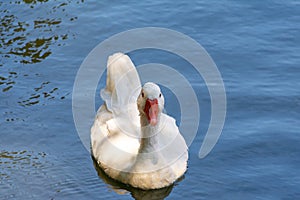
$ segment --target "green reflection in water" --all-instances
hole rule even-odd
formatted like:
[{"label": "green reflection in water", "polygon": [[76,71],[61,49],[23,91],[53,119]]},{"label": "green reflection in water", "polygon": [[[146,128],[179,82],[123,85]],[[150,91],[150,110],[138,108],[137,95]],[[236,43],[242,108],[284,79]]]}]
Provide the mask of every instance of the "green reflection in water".
[{"label": "green reflection in water", "polygon": [[0,85],[3,85],[4,86],[2,90],[4,92],[8,91],[12,88],[15,83],[14,79],[18,77],[16,72],[10,72],[9,71],[8,76],[5,77],[0,75]]},{"label": "green reflection in water", "polygon": [[43,105],[45,104],[45,100],[51,100],[57,98],[61,99],[65,99],[67,95],[71,94],[69,93],[68,93],[61,95],[58,88],[56,87],[53,88],[49,86],[50,82],[49,81],[45,81],[39,86],[34,88],[34,93],[31,94],[27,99],[18,101],[18,104],[22,106],[31,106],[40,103]]},{"label": "green reflection in water", "polygon": [[22,151],[10,151],[12,152],[6,151],[1,151],[0,154],[0,182],[5,181],[5,179],[10,179],[10,177],[14,172],[18,172],[18,170],[26,170],[27,173],[30,174],[30,170],[33,169],[37,169],[43,167],[44,163],[46,162],[42,160],[45,159],[46,155],[44,152],[36,153],[24,150]]},{"label": "green reflection in water", "polygon": [[38,2],[46,2],[49,0],[23,0],[25,3],[30,4],[36,4]]},{"label": "green reflection in water", "polygon": [[[37,0],[15,0],[10,1],[1,1],[0,4],[0,92],[10,92],[18,82],[17,79],[29,76],[19,71],[18,67],[40,63],[55,53],[55,50],[65,45],[67,40],[76,36],[68,28],[65,22],[73,22],[77,20],[77,16],[74,16],[73,13],[68,12],[68,7],[74,4],[84,3],[83,0],[72,1],[68,0],[61,1]],[[27,93],[28,97],[22,96],[17,103],[22,106],[30,106],[38,104],[46,100],[57,98],[64,100],[67,94],[60,94],[57,87],[53,86],[46,87],[51,81],[43,81],[40,86],[33,86],[35,91]],[[30,77],[34,78],[34,74],[30,74]]]},{"label": "green reflection in water", "polygon": [[[59,28],[59,24],[62,22],[61,19],[48,19],[50,18],[42,19],[36,19],[32,21],[27,22],[19,20],[19,18],[10,11],[6,9],[7,10],[1,10],[1,14],[5,14],[0,19],[1,26],[0,27],[1,36],[0,43],[2,58],[4,58],[1,64],[3,65],[6,59],[12,59],[16,62],[27,64],[37,63],[47,58],[52,53],[49,47],[59,41],[68,39],[67,34],[61,34],[59,35],[55,34],[56,30],[55,29]],[[40,36],[37,38],[32,38],[31,36],[34,32],[38,32]]]}]

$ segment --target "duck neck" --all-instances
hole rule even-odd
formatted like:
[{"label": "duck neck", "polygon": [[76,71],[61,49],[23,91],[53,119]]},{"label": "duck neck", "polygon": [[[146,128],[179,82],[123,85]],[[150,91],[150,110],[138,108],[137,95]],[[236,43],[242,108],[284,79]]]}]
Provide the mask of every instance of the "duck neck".
[{"label": "duck neck", "polygon": [[158,135],[157,137],[159,127],[159,123],[160,121],[158,116],[158,121],[156,125],[153,126],[149,124],[148,120],[147,120],[146,116],[141,116],[141,141],[139,151],[141,153],[148,153],[156,151],[158,148]]}]

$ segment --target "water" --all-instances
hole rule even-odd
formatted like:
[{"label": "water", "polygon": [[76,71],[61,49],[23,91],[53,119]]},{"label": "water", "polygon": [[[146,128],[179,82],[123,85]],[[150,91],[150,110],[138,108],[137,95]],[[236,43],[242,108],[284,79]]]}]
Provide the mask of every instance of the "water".
[{"label": "water", "polygon": [[[300,97],[299,90],[300,36],[300,5],[298,1],[208,1],[175,2],[171,1],[147,1],[131,3],[124,1],[84,1],[11,0],[0,2],[1,17],[0,106],[1,111],[0,170],[0,199],[130,199],[134,197],[138,199],[183,199],[296,199],[300,197],[300,156],[299,141]],[[72,90],[75,77],[80,65],[86,56],[96,45],[114,34],[130,29],[144,26],[153,26],[169,28],[186,34],[200,43],[213,58],[222,75],[227,93],[227,116],[222,134],[217,144],[209,156],[201,160],[197,155],[210,119],[210,103],[208,93],[202,79],[191,72],[186,72],[200,100],[201,112],[200,128],[196,138],[190,148],[189,168],[183,179],[171,187],[162,190],[145,192],[128,187],[109,180],[97,169],[89,153],[82,144],[76,132],[72,116]],[[136,65],[155,61],[178,67],[186,62],[168,54],[153,50],[147,50],[129,53]],[[170,99],[166,110],[177,119],[180,119],[176,101],[172,101],[173,94],[165,88],[166,97]],[[99,88],[103,86],[104,80],[100,79]],[[102,103],[97,96],[97,107]]]}]

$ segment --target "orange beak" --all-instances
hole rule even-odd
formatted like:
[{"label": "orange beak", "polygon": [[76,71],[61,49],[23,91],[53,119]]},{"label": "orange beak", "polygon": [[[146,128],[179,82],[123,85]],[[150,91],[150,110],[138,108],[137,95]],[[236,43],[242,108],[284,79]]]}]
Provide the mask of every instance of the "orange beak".
[{"label": "orange beak", "polygon": [[154,100],[147,99],[145,104],[144,111],[148,119],[149,123],[153,126],[155,126],[157,124],[158,120],[158,110],[159,112],[158,104],[158,100],[156,99],[152,99]]}]

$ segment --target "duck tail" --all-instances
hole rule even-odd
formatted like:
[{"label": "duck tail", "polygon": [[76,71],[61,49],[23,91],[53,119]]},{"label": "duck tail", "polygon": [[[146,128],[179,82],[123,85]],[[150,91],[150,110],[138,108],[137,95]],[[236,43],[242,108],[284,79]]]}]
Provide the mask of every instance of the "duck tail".
[{"label": "duck tail", "polygon": [[135,67],[130,58],[126,55],[122,53],[116,53],[108,57],[107,67],[107,71],[106,88],[101,90],[101,97],[105,102],[108,110],[112,111],[116,107],[120,107],[128,102],[129,98],[133,96],[133,92],[140,88],[141,88],[140,80],[137,72]]}]

